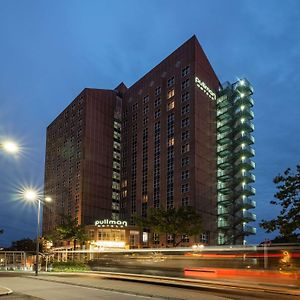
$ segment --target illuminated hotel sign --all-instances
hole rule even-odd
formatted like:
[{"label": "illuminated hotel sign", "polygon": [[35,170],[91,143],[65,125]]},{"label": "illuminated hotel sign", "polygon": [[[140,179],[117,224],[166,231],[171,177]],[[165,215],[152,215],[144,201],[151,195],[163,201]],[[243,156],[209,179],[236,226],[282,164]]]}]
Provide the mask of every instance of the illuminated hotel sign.
[{"label": "illuminated hotel sign", "polygon": [[128,225],[127,221],[115,220],[103,219],[105,220],[96,220],[95,222],[95,226],[102,227],[127,227]]},{"label": "illuminated hotel sign", "polygon": [[201,81],[198,77],[195,77],[195,82],[198,88],[199,88],[209,97],[213,100],[216,100],[216,94],[207,86],[205,82]]}]

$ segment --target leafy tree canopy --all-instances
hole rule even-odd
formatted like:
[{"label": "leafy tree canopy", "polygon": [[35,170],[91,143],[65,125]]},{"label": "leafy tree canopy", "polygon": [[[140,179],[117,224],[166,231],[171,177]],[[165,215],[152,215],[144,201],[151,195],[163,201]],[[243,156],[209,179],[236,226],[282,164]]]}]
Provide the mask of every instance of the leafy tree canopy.
[{"label": "leafy tree canopy", "polygon": [[276,176],[273,181],[275,184],[278,191],[274,195],[275,200],[269,201],[273,205],[277,205],[281,206],[281,210],[279,215],[275,218],[270,220],[263,220],[259,225],[267,231],[265,232],[272,232],[278,230],[282,237],[294,237],[299,235],[300,223],[300,165],[297,165],[295,174],[289,167],[282,175]]},{"label": "leafy tree canopy", "polygon": [[33,240],[29,238],[25,238],[20,240],[14,241],[13,241],[9,249],[9,250],[18,251],[28,251],[32,252],[36,251],[36,242]]},{"label": "leafy tree canopy", "polygon": [[63,216],[63,224],[59,226],[56,227],[55,231],[50,234],[49,237],[51,237],[55,240],[57,239],[62,240],[66,240],[73,241],[74,243],[74,249],[76,249],[76,243],[78,240],[81,244],[82,243],[87,240],[87,234],[86,236],[84,225],[82,225],[78,224],[78,220],[77,218],[73,218],[70,216]]},{"label": "leafy tree canopy", "polygon": [[176,239],[178,236],[187,235],[191,236],[197,234],[201,231],[201,218],[199,214],[191,207],[180,207],[178,208],[171,208],[166,210],[163,208],[154,208],[150,209],[148,213],[147,218],[142,218],[138,216],[134,217],[136,223],[141,226],[149,229],[153,232],[159,234],[171,234],[173,237],[173,246],[177,246],[182,240],[176,243]]}]

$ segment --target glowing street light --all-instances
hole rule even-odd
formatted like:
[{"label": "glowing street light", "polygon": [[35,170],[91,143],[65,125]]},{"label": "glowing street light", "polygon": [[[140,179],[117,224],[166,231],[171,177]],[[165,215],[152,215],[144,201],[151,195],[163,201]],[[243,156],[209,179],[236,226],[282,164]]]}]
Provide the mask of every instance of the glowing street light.
[{"label": "glowing street light", "polygon": [[[37,221],[37,228],[36,247],[36,262],[35,275],[38,276],[39,256],[39,245],[40,225],[40,212],[41,202],[41,198],[39,194],[36,190],[29,188],[30,189],[25,189],[23,192],[23,198],[27,201],[33,202],[37,201],[38,202]],[[52,200],[52,198],[48,196],[43,200],[46,202],[51,202]]]},{"label": "glowing street light", "polygon": [[12,141],[7,140],[9,141],[5,141],[1,143],[0,144],[0,148],[2,149],[6,152],[11,154],[15,154],[18,153],[20,149],[19,148],[18,144]]}]

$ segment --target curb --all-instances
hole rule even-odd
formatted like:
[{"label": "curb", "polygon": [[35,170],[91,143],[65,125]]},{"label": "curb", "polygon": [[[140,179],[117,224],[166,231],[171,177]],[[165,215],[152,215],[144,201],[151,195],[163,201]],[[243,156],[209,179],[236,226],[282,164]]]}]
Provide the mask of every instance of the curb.
[{"label": "curb", "polygon": [[9,295],[13,293],[14,292],[10,289],[5,287],[0,286],[0,297],[3,296]]}]

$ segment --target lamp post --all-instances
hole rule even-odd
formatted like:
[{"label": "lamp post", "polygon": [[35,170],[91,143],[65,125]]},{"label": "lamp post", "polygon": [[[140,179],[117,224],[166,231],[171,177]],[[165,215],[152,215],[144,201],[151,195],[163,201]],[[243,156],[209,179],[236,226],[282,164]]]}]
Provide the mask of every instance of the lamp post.
[{"label": "lamp post", "polygon": [[[35,202],[36,200],[38,204],[37,213],[37,227],[36,246],[36,262],[35,275],[38,276],[39,258],[39,245],[40,225],[40,216],[41,200],[39,194],[38,196],[38,192],[32,189],[28,189],[24,191],[24,199],[28,201]],[[45,197],[45,201],[47,202],[51,202],[53,200],[49,197]]]},{"label": "lamp post", "polygon": [[2,142],[0,142],[0,149],[1,149],[6,152],[11,154],[15,154],[19,152],[19,150],[20,150],[18,145],[14,142],[9,140]]}]

